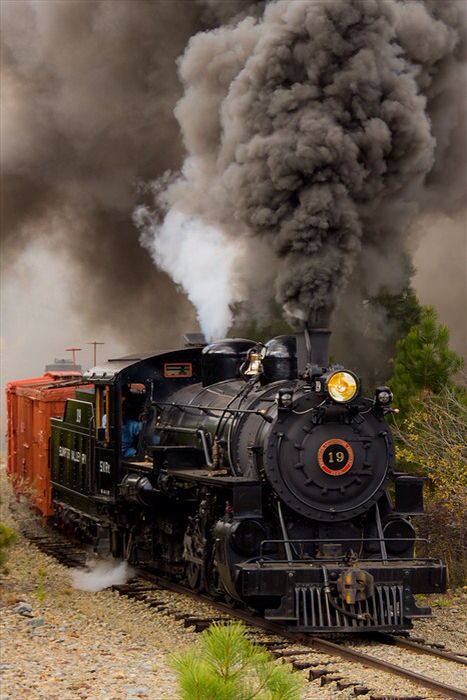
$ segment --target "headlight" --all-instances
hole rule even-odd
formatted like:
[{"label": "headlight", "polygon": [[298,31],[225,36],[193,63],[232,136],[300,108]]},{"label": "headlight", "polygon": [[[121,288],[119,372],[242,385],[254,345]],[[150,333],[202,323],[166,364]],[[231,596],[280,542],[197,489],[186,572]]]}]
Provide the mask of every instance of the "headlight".
[{"label": "headlight", "polygon": [[344,403],[353,399],[357,393],[358,389],[358,381],[354,375],[347,371],[337,371],[330,376],[327,381],[326,388],[331,398],[337,402]]}]

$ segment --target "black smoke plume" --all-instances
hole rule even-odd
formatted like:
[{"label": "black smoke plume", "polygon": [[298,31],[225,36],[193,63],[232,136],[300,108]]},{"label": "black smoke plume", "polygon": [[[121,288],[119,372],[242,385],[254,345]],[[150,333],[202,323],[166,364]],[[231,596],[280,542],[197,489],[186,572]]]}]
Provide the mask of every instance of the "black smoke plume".
[{"label": "black smoke plume", "polygon": [[[462,172],[465,118],[465,4],[456,2],[377,0],[283,0],[267,4],[261,17],[247,17],[191,38],[179,67],[184,93],[175,110],[188,154],[182,174],[157,201],[171,210],[162,228],[146,211],[145,244],[152,248],[155,259],[176,278],[182,262],[164,254],[168,231],[173,244],[178,240],[175,216],[182,217],[185,238],[191,221],[196,228],[200,221],[219,230],[220,240],[234,239],[245,252],[229,271],[233,294],[230,303],[248,299],[247,314],[251,312],[256,296],[266,300],[272,287],[288,318],[322,322],[328,319],[344,286],[352,279],[352,299],[358,302],[382,288],[401,289],[408,281],[401,261],[406,252],[409,224],[421,210],[459,207],[465,192],[465,178]],[[269,274],[263,272],[267,261]]]}]

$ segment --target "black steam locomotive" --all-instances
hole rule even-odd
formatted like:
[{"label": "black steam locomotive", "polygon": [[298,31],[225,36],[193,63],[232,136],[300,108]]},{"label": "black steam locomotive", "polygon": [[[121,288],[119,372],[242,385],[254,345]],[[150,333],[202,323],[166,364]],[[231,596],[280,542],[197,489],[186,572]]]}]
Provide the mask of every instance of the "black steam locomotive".
[{"label": "black steam locomotive", "polygon": [[228,339],[205,345],[200,338],[188,337],[185,348],[148,356],[111,360],[86,374],[90,386],[67,401],[63,419],[51,419],[51,471],[53,507],[57,523],[93,541],[98,550],[156,570],[195,589],[259,610],[267,619],[279,621],[296,630],[311,632],[399,631],[411,627],[411,618],[429,615],[431,610],[416,608],[413,593],[442,592],[445,588],[445,569],[440,561],[416,557],[417,539],[409,517],[422,512],[422,479],[395,471],[393,441],[385,417],[393,397],[388,387],[379,387],[372,398],[363,397],[357,375],[327,361],[328,330],[308,329],[294,336],[279,336],[262,345],[245,339]]}]

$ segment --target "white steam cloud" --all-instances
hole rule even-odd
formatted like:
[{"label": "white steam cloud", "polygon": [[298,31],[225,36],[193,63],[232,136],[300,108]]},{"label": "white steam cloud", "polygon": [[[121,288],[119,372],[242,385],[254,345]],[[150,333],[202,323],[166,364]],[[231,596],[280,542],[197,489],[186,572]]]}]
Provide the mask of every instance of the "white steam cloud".
[{"label": "white steam cloud", "polygon": [[126,561],[95,561],[91,560],[87,565],[87,569],[76,569],[71,572],[72,586],[76,589],[84,591],[93,592],[101,591],[114,585],[121,585],[126,583],[134,574],[134,570],[130,567]]},{"label": "white steam cloud", "polygon": [[[154,262],[171,276],[175,283],[181,286],[196,309],[199,323],[204,334],[208,340],[223,337],[233,322],[233,305],[243,300],[240,281],[235,278],[236,265],[243,251],[242,247],[227,237],[220,228],[208,225],[196,218],[185,214],[175,207],[169,211],[161,225],[151,224],[146,228],[142,240],[143,244],[150,252]],[[142,208],[136,212],[135,218],[138,224],[147,212]]]}]

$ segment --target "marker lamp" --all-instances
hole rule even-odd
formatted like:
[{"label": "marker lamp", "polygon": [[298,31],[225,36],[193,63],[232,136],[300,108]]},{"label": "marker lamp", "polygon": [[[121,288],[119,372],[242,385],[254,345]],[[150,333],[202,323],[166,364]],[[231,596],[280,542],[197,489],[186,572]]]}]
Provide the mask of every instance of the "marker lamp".
[{"label": "marker lamp", "polygon": [[375,402],[380,405],[384,407],[389,405],[393,399],[393,395],[389,387],[386,386],[376,387],[375,394]]},{"label": "marker lamp", "polygon": [[336,371],[328,378],[326,386],[327,392],[334,401],[341,403],[345,403],[353,399],[357,393],[358,389],[358,382],[355,376],[347,371]]}]

